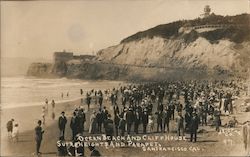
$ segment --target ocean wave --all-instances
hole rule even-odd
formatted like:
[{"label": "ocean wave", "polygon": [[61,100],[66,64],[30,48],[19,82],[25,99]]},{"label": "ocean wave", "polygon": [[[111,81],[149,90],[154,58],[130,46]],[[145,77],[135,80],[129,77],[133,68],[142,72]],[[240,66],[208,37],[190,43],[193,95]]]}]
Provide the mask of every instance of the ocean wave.
[{"label": "ocean wave", "polygon": [[[10,104],[3,103],[1,107],[3,109],[17,108],[22,107],[37,106],[41,106],[45,104],[45,102],[28,102],[24,103],[8,103]],[[55,103],[58,104],[65,103],[73,101],[79,100],[84,97],[74,97],[76,98],[67,99],[59,100],[55,100]]]}]

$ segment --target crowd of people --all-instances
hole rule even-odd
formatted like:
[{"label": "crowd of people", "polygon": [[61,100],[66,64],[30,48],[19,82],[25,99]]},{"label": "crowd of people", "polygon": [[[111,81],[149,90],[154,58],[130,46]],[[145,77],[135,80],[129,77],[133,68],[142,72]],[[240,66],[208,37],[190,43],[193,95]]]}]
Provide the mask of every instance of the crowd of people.
[{"label": "crowd of people", "polygon": [[[116,135],[122,134],[126,131],[129,135],[132,131],[136,134],[140,133],[138,129],[141,124],[143,125],[142,133],[152,132],[155,124],[156,124],[156,132],[170,132],[169,123],[171,120],[175,120],[177,128],[178,136],[183,132],[192,132],[196,133],[199,125],[207,125],[212,120],[213,124],[218,132],[221,124],[221,120],[220,117],[222,113],[227,114],[232,114],[234,111],[233,103],[234,97],[239,95],[240,87],[237,87],[233,82],[227,83],[222,81],[220,82],[209,83],[208,81],[198,82],[195,81],[191,82],[179,82],[150,83],[139,85],[132,85],[118,89],[114,89],[111,91],[104,91],[103,95],[101,91],[96,92],[92,90],[86,94],[86,102],[88,106],[88,110],[91,103],[91,99],[95,98],[94,104],[98,104],[98,110],[93,112],[90,119],[90,133],[102,133],[102,125],[108,117],[109,112],[103,104],[103,97],[107,96],[110,101],[113,108],[111,115],[113,115],[114,127]],[[232,87],[230,92],[227,87]],[[95,94],[91,97],[91,93]],[[125,124],[126,127],[122,126]]]},{"label": "crowd of people", "polygon": [[[122,136],[134,134],[161,133],[165,133],[176,132],[176,136],[185,136],[185,134],[189,133],[191,142],[197,142],[197,132],[199,127],[205,125],[214,126],[216,131],[219,131],[222,124],[221,119],[221,114],[232,114],[236,111],[233,104],[235,97],[239,96],[242,87],[237,85],[235,82],[216,81],[212,82],[206,81],[176,81],[174,82],[148,83],[124,86],[119,88],[114,88],[111,90],[99,91],[91,90],[86,93],[85,103],[87,104],[87,111],[89,111],[91,105],[94,105],[94,109],[90,115],[88,131],[89,134],[99,134],[104,133],[110,136]],[[83,106],[80,106],[74,110],[69,127],[72,129],[72,141],[78,133],[84,135],[84,125],[86,121],[85,111]],[[229,122],[229,126],[234,127],[239,123],[235,118]],[[65,124],[62,130],[60,127],[60,116],[59,121],[60,132],[65,129]],[[170,122],[174,123],[174,127],[170,129]],[[111,106],[108,110],[105,105],[109,105]],[[60,134],[60,137],[64,138],[64,134]],[[106,100],[104,105],[103,104],[104,100]]]},{"label": "crowd of people", "polygon": [[[69,123],[72,134],[72,140],[75,140],[77,135],[87,135],[87,129],[89,134],[100,134],[104,133],[110,136],[123,136],[136,134],[163,133],[174,133],[178,136],[184,136],[190,133],[190,142],[197,142],[197,132],[200,126],[214,126],[216,131],[220,131],[220,126],[222,126],[221,117],[223,115],[229,115],[235,113],[237,111],[233,102],[240,94],[243,88],[238,82],[232,81],[228,82],[224,81],[165,81],[163,82],[159,82],[128,85],[110,90],[93,90],[86,92],[85,103],[82,101],[81,105],[74,110],[70,118]],[[68,122],[64,110],[58,120],[58,127],[60,132],[59,139],[61,140],[65,140],[65,129]],[[235,127],[239,123],[235,117],[226,124],[230,127]],[[44,133],[40,131],[39,127],[43,121],[39,121],[36,130],[40,137]],[[41,139],[37,141],[37,153],[39,153],[40,143]],[[88,126],[86,126],[87,117],[86,113],[90,113]],[[54,111],[55,104],[54,99],[51,104]],[[83,95],[83,90],[80,88],[80,94]],[[49,104],[47,100],[45,104]],[[96,148],[90,148],[94,150]]]}]

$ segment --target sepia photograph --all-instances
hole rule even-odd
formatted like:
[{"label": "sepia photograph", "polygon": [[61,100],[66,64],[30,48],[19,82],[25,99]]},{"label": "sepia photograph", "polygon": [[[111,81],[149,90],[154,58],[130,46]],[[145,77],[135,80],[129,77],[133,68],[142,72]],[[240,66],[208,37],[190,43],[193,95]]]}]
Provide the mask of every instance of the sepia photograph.
[{"label": "sepia photograph", "polygon": [[0,157],[76,157],[85,156],[128,157],[179,156],[187,157],[214,156],[229,156],[250,157],[250,0],[15,0],[1,0],[0,5],[0,50],[1,54],[0,125]]}]

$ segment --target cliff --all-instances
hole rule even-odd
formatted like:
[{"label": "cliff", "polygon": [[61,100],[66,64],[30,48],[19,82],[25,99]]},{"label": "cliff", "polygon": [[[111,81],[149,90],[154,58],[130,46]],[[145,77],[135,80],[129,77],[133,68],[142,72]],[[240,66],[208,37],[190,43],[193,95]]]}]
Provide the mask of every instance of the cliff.
[{"label": "cliff", "polygon": [[[137,33],[122,40],[120,44],[103,49],[99,51],[95,59],[91,61],[79,61],[77,62],[71,61],[53,64],[51,71],[48,67],[46,71],[57,76],[86,79],[110,79],[133,80],[144,79],[142,80],[175,79],[199,78],[201,79],[209,77],[220,78],[226,78],[234,76],[247,77],[250,66],[250,26],[249,24],[250,14],[241,14],[243,15],[229,16],[224,17],[222,16],[212,15],[207,18],[190,20],[179,21],[167,24],[157,26],[148,30]],[[38,70],[39,75],[44,73],[42,71]],[[33,73],[28,73],[32,75]]]},{"label": "cliff", "polygon": [[32,63],[29,67],[27,71],[27,75],[29,76],[44,77],[48,78],[49,77],[58,77],[52,72],[53,66],[53,64],[51,63]]}]

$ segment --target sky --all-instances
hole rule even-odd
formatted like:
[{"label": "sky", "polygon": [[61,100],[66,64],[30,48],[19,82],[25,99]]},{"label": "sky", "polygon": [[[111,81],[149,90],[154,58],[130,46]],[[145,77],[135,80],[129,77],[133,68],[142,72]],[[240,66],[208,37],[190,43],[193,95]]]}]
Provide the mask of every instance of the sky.
[{"label": "sky", "polygon": [[158,25],[184,19],[193,19],[199,17],[203,12],[204,5],[210,5],[212,12],[221,15],[234,15],[244,13],[249,13],[250,4],[250,0],[99,0],[49,1],[44,0],[42,1],[1,1],[1,57],[20,57],[33,58],[52,59],[54,51],[62,51],[64,50],[73,52],[77,54],[90,54],[95,53],[99,50],[118,44],[123,39],[139,31],[143,31]]}]

